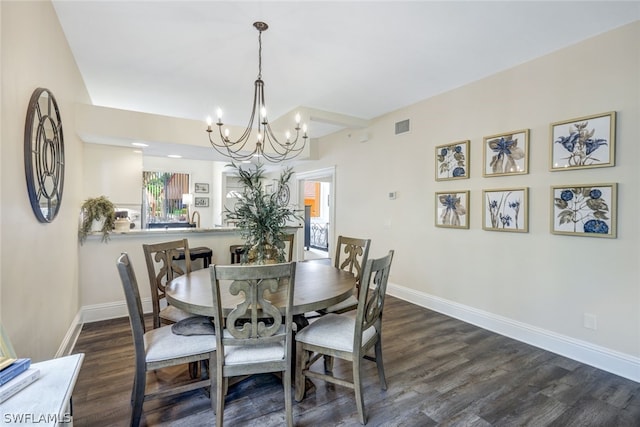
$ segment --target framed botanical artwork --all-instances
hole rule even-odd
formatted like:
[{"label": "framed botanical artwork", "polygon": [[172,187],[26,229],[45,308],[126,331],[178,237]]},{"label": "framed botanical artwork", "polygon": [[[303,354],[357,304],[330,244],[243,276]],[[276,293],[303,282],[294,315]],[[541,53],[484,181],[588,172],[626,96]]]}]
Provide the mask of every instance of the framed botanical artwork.
[{"label": "framed botanical artwork", "polygon": [[551,136],[550,161],[550,171],[558,171],[574,169],[604,167],[615,166],[615,130],[616,112],[608,112],[602,114],[582,117],[564,121],[552,123],[550,131]]},{"label": "framed botanical artwork", "polygon": [[551,212],[551,233],[558,234],[595,237],[616,238],[617,183],[577,185],[551,186],[552,205]]},{"label": "framed botanical artwork", "polygon": [[451,191],[449,192],[435,192],[435,199],[436,213],[435,224],[437,227],[458,228],[469,229],[469,191]]},{"label": "framed botanical artwork", "polygon": [[528,232],[528,187],[522,188],[498,189],[483,190],[483,229],[491,231]]},{"label": "framed botanical artwork", "polygon": [[197,207],[209,207],[209,198],[207,197],[195,197],[195,201],[194,206]]},{"label": "framed botanical artwork", "polygon": [[483,176],[488,177],[509,175],[528,174],[528,158],[529,130],[525,129],[517,131],[494,135],[483,138]]},{"label": "framed botanical artwork", "polygon": [[442,145],[435,147],[435,177],[436,181],[463,179],[469,178],[469,140],[466,140],[450,144]]},{"label": "framed botanical artwork", "polygon": [[194,186],[194,192],[197,193],[209,193],[209,184],[207,183],[195,183]]}]

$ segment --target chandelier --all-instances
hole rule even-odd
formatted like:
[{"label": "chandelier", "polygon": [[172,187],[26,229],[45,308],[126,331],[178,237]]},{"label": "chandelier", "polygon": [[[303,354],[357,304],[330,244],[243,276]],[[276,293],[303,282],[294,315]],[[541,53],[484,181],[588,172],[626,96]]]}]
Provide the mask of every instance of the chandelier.
[{"label": "chandelier", "polygon": [[[253,158],[263,158],[270,162],[280,162],[292,159],[299,155],[304,148],[308,137],[306,124],[300,125],[300,115],[296,113],[295,122],[295,136],[292,140],[291,132],[285,131],[286,142],[280,142],[272,130],[268,120],[264,92],[264,82],[261,75],[262,67],[262,42],[261,38],[262,32],[268,30],[268,25],[263,22],[256,22],[252,25],[259,31],[258,42],[259,46],[258,53],[258,75],[254,85],[253,105],[249,122],[241,136],[236,141],[230,138],[228,128],[223,130],[222,111],[219,107],[217,113],[217,122],[219,137],[219,141],[212,137],[212,118],[207,118],[207,130],[211,144],[216,151],[237,161],[247,161]],[[247,144],[250,140],[254,130],[258,130],[254,140],[255,144],[253,151]],[[254,122],[257,118],[257,125],[254,129]]]}]

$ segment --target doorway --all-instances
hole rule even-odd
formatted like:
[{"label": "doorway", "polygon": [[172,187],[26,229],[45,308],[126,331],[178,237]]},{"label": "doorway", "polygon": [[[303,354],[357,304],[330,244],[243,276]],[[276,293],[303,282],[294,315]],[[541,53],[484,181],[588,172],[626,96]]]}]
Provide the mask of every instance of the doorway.
[{"label": "doorway", "polygon": [[334,240],[334,231],[335,199],[334,195],[335,185],[335,167],[297,174],[299,206],[304,206],[304,231],[303,256],[299,259],[310,260],[327,260],[331,257],[330,249]]}]

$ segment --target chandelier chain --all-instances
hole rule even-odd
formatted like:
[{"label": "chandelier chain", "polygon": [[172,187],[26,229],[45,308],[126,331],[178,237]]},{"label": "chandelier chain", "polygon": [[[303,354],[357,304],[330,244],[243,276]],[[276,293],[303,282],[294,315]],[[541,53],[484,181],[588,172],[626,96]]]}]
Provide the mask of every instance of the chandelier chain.
[{"label": "chandelier chain", "polygon": [[262,42],[261,38],[262,32],[263,31],[259,30],[259,48],[258,53],[259,59],[258,64],[259,66],[258,79],[261,80],[262,62]]}]

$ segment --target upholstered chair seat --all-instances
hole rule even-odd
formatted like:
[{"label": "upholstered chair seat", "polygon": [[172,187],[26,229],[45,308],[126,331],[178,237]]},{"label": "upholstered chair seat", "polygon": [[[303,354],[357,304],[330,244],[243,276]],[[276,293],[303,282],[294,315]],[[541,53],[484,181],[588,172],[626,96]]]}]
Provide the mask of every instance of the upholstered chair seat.
[{"label": "upholstered chair seat", "polygon": [[195,335],[189,336],[173,334],[171,325],[167,325],[159,328],[149,330],[143,335],[146,358],[146,363],[158,362],[185,357],[195,354],[208,353],[215,350],[215,339],[210,335]]},{"label": "upholstered chair seat", "polygon": [[[353,352],[356,318],[353,316],[330,313],[313,321],[313,327],[304,328],[296,334],[296,342],[303,342],[307,344],[323,347],[332,348],[340,351],[349,352]],[[376,337],[376,331],[373,325],[362,333],[362,345],[366,346],[369,341]]]}]

